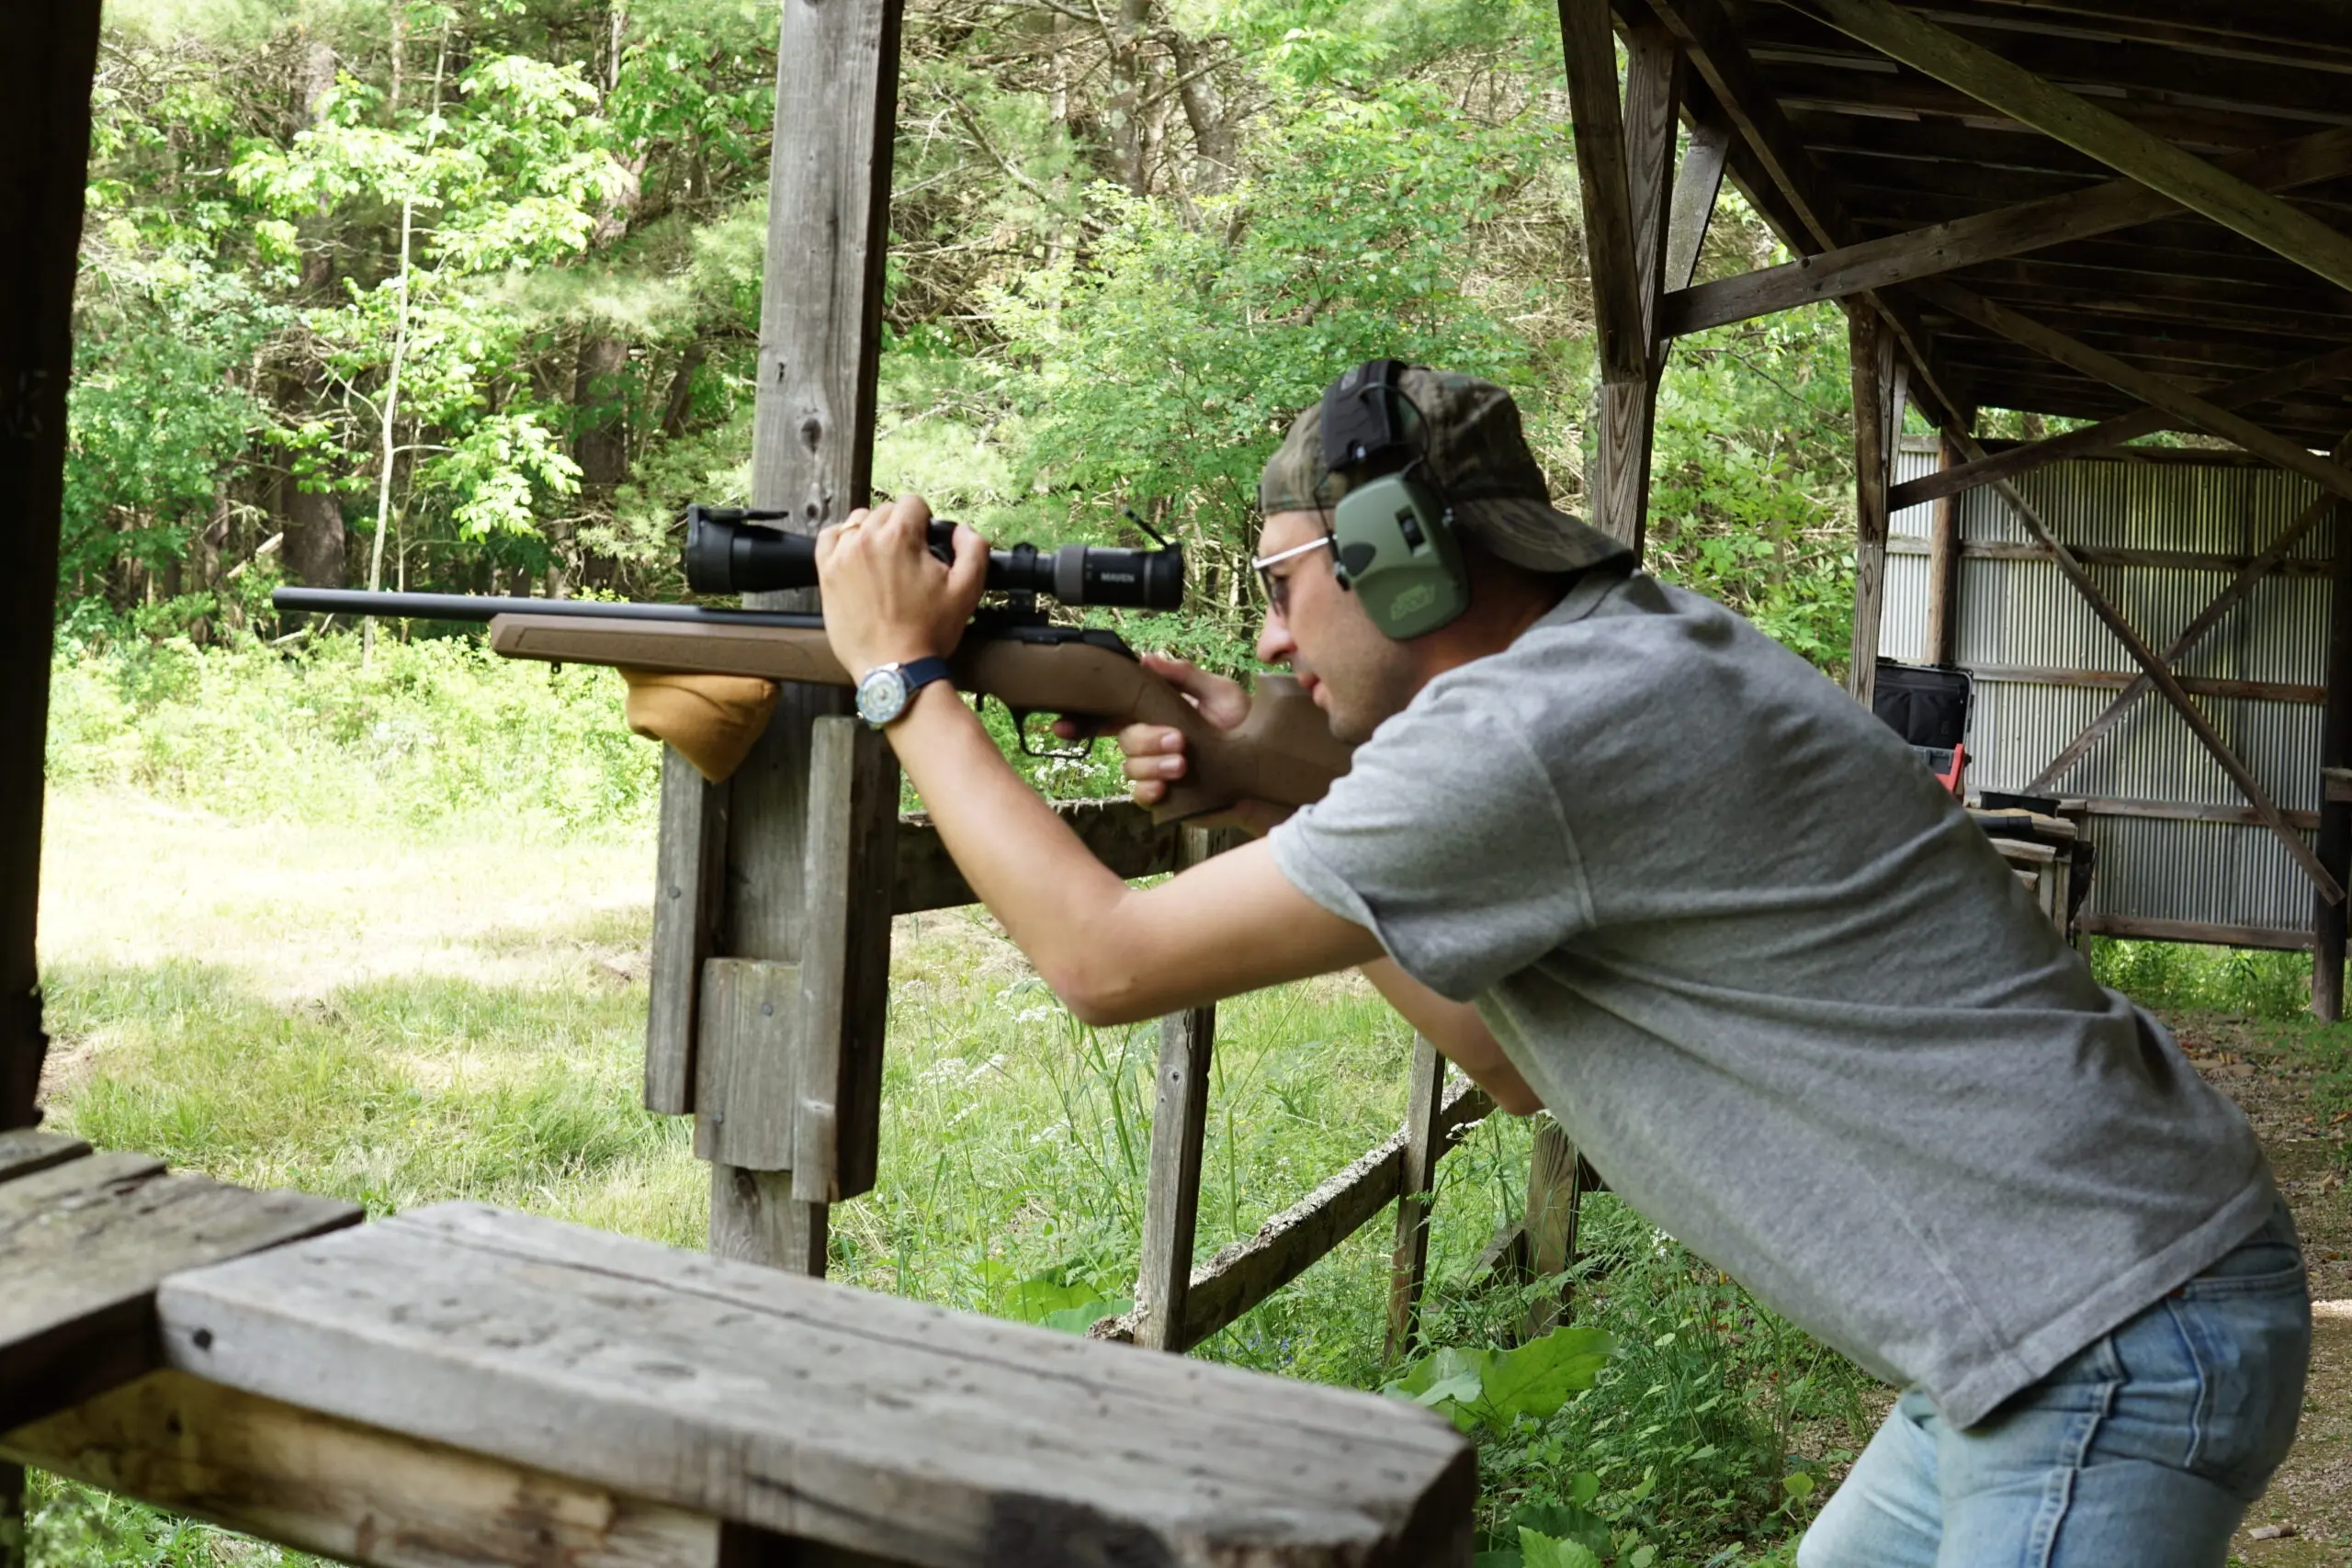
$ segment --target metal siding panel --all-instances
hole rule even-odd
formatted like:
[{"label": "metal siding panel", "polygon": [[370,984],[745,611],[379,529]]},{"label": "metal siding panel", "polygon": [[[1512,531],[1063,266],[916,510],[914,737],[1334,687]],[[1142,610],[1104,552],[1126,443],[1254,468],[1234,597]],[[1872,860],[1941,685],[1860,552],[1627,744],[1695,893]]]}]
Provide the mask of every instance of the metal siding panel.
[{"label": "metal siding panel", "polygon": [[[2307,481],[2268,468],[2084,461],[2053,465],[2023,477],[2018,486],[2058,537],[2071,545],[2248,556],[2288,527],[2316,493]],[[2312,890],[2275,835],[2263,826],[2100,817],[2089,831],[2102,856],[2090,906],[2108,914],[2309,930]],[[2137,666],[2050,562],[1972,558],[1962,561],[1959,655],[1963,664],[2137,673]],[[2057,785],[2060,793],[2188,805],[2243,805],[2242,797],[2176,712],[2154,694],[2140,700]],[[2180,663],[2185,675],[2322,685],[2329,591],[2323,579],[2267,580]],[[2018,790],[2113,698],[2111,690],[1982,681],[1971,743],[1977,787]],[[2315,810],[2320,708],[2307,705],[2200,697],[2199,706],[2281,808]],[[2161,651],[2232,579],[2229,570],[2098,567],[2091,576],[2143,637]],[[1962,536],[1971,543],[2030,543],[2009,505],[1982,488],[1961,496]],[[2323,528],[2293,548],[2299,559],[2325,559],[2332,546]]]}]

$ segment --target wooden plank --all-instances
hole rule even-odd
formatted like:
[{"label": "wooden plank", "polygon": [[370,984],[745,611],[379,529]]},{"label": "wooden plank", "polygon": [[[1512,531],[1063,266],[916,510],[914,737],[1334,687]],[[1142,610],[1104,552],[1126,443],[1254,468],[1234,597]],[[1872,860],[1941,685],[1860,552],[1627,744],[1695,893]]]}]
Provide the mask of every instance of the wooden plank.
[{"label": "wooden plank", "polygon": [[376,1568],[718,1568],[718,1520],[458,1448],[404,1438],[165,1370],[0,1438],[0,1450],[57,1474],[300,1550]]},{"label": "wooden plank", "polygon": [[834,1202],[871,1190],[877,1174],[889,952],[890,891],[896,865],[899,772],[886,737],[854,716],[831,715],[816,719],[812,731],[807,850],[808,924],[799,972],[798,1082],[792,1166],[797,1194]]},{"label": "wooden plank", "polygon": [[1134,1562],[1467,1564],[1476,1478],[1471,1452],[1445,1423],[1395,1401],[1110,1346],[476,1205],[447,1203],[281,1252],[173,1277],[158,1301],[170,1364],[225,1385],[413,1438],[453,1445],[667,1506],[930,1568]]},{"label": "wooden plank", "polygon": [[684,1114],[695,1110],[696,1000],[703,962],[713,953],[723,895],[729,796],[726,784],[710,784],[674,750],[664,746],[661,785],[656,886],[650,970],[644,1094],[646,1109],[661,1114]]},{"label": "wooden plank", "polygon": [[1430,1211],[1441,1146],[1440,1113],[1443,1105],[1447,1062],[1426,1038],[1417,1035],[1410,1065],[1406,1134],[1399,1180],[1385,1359],[1392,1363],[1408,1352],[1418,1330],[1420,1303],[1426,1279]]},{"label": "wooden plank", "polygon": [[82,1139],[28,1129],[0,1131],[0,1182],[4,1182],[87,1156],[92,1146]]},{"label": "wooden plank", "polygon": [[[2079,798],[2087,816],[2190,822],[2211,822],[2258,827],[2265,825],[2261,817],[2251,807],[2241,804],[2193,803],[2142,800],[2127,798],[2090,796]],[[2299,829],[2314,829],[2320,825],[2318,812],[2282,809],[2281,816]]]},{"label": "wooden plank", "polygon": [[[1216,1010],[1209,1004],[1165,1016],[1161,1022],[1137,1287],[1137,1322],[1134,1342],[1146,1348],[1181,1350],[1196,1235],[1199,1191]],[[1233,835],[1190,828],[1182,831],[1179,870],[1195,864],[1230,846]]]},{"label": "wooden plank", "polygon": [[[2038,512],[2005,480],[1995,487],[2032,536],[2052,553],[2054,561],[2093,613],[2120,642],[2256,811],[2324,897],[2342,899],[2344,889],[2318,863],[2309,844],[2289,825],[2262,786],[2187,694],[2170,670],[2101,592],[2072,552],[2056,538]],[[1984,450],[1970,434],[1955,430],[1948,432],[1965,457],[1981,458]]]},{"label": "wooden plank", "polygon": [[[1149,811],[1124,799],[1111,800],[1067,800],[1053,803],[1055,811],[1101,861],[1125,880],[1160,874],[1175,870],[1181,842],[1179,824],[1154,824]],[[896,841],[896,868],[889,904],[894,913],[906,914],[978,902],[926,816],[912,813],[900,818]]]},{"label": "wooden plank", "polygon": [[[782,6],[752,439],[752,504],[790,513],[786,527],[808,533],[843,516],[868,498],[903,0],[834,0]],[[799,963],[808,913],[805,878],[809,728],[815,717],[848,712],[846,692],[787,683],[768,729],[733,782],[724,928],[730,956]],[[720,1164],[712,1172],[712,1247],[753,1260],[821,1273],[828,1233],[825,1205],[799,1190],[789,1172]],[[814,591],[747,596],[753,608],[816,609]],[[773,1050],[767,1055],[797,1094],[797,1072],[789,1058]],[[896,802],[874,801],[865,808],[894,818]]]},{"label": "wooden plank", "polygon": [[[1704,242],[1718,200],[1734,131],[1727,122],[1711,117],[1693,123],[1672,188],[1666,264],[1662,282],[1668,294],[1690,288],[1699,264]],[[1657,332],[1667,337],[1662,320]]]},{"label": "wooden plank", "polygon": [[[1400,1190],[1408,1129],[1404,1128],[1321,1184],[1302,1201],[1269,1220],[1250,1237],[1228,1246],[1195,1270],[1188,1296],[1187,1346],[1197,1345],[1231,1324],[1326,1255],[1390,1203]],[[1473,1085],[1458,1084],[1444,1097],[1438,1122],[1440,1147],[1451,1148],[1468,1128],[1492,1111],[1492,1102]]]},{"label": "wooden plank", "polygon": [[1886,0],[1805,0],[1806,9],[1881,51],[2075,148],[2188,207],[2289,257],[2344,288],[2352,288],[2352,238],[2126,120]]},{"label": "wooden plank", "polygon": [[[1883,288],[2153,221],[2181,210],[2181,204],[2133,179],[2126,178],[1801,257],[1792,262],[1681,290],[1666,298],[1659,324],[1660,335],[1672,337],[1878,288]],[[2352,172],[2352,129],[2334,128],[2310,137],[2223,158],[2215,166],[2264,190],[2278,192]]]},{"label": "wooden plank", "polygon": [[41,1031],[36,942],[47,713],[66,434],[66,395],[73,370],[71,328],[90,136],[90,92],[98,40],[99,0],[53,0],[11,10],[9,44],[0,68],[0,194],[10,215],[10,242],[0,254],[0,1131],[32,1124],[47,1040]]},{"label": "wooden plank", "polygon": [[10,1281],[0,1296],[0,1430],[34,1419],[142,1374],[156,1365],[153,1296],[158,1281],[174,1270],[220,1260],[356,1223],[361,1212],[348,1203],[292,1192],[252,1192],[192,1175],[165,1175],[160,1162],[143,1156],[108,1152],[75,1159],[0,1184],[0,1278]]},{"label": "wooden plank", "polygon": [[1973,293],[1941,280],[1925,280],[1913,287],[1943,308],[2181,418],[2346,497],[2352,497],[2352,472],[2285,437],[2265,430],[2163,378],[2141,371],[2109,355]]},{"label": "wooden plank", "polygon": [[2190,921],[2086,911],[2076,920],[2077,929],[2086,934],[2129,939],[2172,942],[2281,951],[2309,951],[2312,942],[2309,933],[2283,928]]},{"label": "wooden plank", "polygon": [[[2166,669],[2176,664],[2250,593],[2257,583],[2285,560],[2289,551],[2328,513],[2335,498],[2326,495],[2311,504],[2261,552],[2246,562],[2231,582],[2192,618],[2161,657]],[[2154,682],[2144,673],[2129,685],[2034,777],[2025,793],[2043,793],[2072,770],[2091,747]],[[2352,434],[2334,449],[2338,461],[2352,457]]]},{"label": "wooden plank", "polygon": [[[2326,508],[2334,521],[2335,570],[2332,586],[2326,649],[2326,697],[2323,719],[2319,761],[2323,771],[2352,769],[2352,509],[2338,502]],[[2312,1010],[2324,1023],[2342,1019],[2348,911],[2345,900],[2314,899]],[[2352,882],[2352,804],[2334,799],[2335,791],[2323,787],[2316,852],[2321,863],[2341,883]]]},{"label": "wooden plank", "polygon": [[[1928,581],[1926,643],[1929,662],[1946,664],[1956,663],[1960,621],[1960,570],[1963,551],[1957,499],[1948,495],[1936,501],[1930,521]],[[1939,441],[1939,466],[1948,469],[1959,462],[1959,454],[1948,439]],[[1894,510],[1891,492],[1888,506],[1890,517]]]},{"label": "wooden plank", "polygon": [[[2243,572],[2252,562],[2267,558],[2217,552],[2075,547],[2074,555],[2085,565],[2151,570],[2170,572]],[[1961,558],[2049,562],[2054,558],[2036,544],[1996,540],[1962,543],[1956,553]],[[2267,562],[2267,573],[2278,577],[2324,579],[2333,577],[2333,561],[2324,558],[2294,557]],[[1933,540],[1897,535],[1889,536],[1889,553],[1934,558]],[[1951,499],[1947,496],[1931,504],[1941,506]]]},{"label": "wooden plank", "polygon": [[[2121,671],[2019,665],[1977,665],[1970,667],[1978,682],[2004,682],[2122,692],[2149,689],[2144,675]],[[2192,695],[2317,705],[2324,702],[2324,688],[2293,683],[2176,675],[2182,689]],[[2022,794],[2047,794],[2057,778],[2037,778]]]},{"label": "wooden plank", "polygon": [[1559,0],[1559,13],[1589,273],[1594,299],[1595,333],[1604,380],[1625,381],[1646,376],[1650,357],[1637,279],[1634,216],[1628,195],[1626,132],[1620,104],[1615,45],[1608,0]]},{"label": "wooden plank", "polygon": [[[1529,1272],[1539,1281],[1566,1274],[1576,1262],[1585,1167],[1579,1152],[1557,1122],[1547,1118],[1538,1127],[1532,1153],[1522,1224],[1527,1240]],[[1555,1293],[1531,1301],[1521,1334],[1528,1340],[1542,1337],[1573,1315],[1573,1286],[1562,1280]]]},{"label": "wooden plank", "polygon": [[1857,495],[1856,572],[1848,682],[1849,692],[1867,708],[1873,701],[1875,665],[1880,639],[1889,519],[1887,497],[1893,471],[1893,443],[1900,428],[1900,404],[1894,382],[1894,345],[1889,333],[1875,313],[1858,309],[1849,314]]},{"label": "wooden plank", "polygon": [[2323,797],[2326,802],[2352,801],[2352,767],[2322,767]]},{"label": "wooden plank", "polygon": [[758,1172],[788,1172],[793,1169],[800,1082],[798,1064],[803,1018],[801,969],[796,963],[715,956],[705,961],[698,1004],[695,1153],[699,1158]]}]

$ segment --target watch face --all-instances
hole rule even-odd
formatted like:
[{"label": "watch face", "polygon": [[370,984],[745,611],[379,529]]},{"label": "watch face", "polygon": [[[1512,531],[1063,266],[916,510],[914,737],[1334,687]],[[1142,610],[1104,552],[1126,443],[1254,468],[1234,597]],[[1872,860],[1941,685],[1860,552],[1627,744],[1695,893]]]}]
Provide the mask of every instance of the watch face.
[{"label": "watch face", "polygon": [[905,675],[897,666],[885,665],[869,671],[861,679],[855,692],[855,705],[860,716],[870,724],[877,727],[889,723],[904,710],[909,695]]}]

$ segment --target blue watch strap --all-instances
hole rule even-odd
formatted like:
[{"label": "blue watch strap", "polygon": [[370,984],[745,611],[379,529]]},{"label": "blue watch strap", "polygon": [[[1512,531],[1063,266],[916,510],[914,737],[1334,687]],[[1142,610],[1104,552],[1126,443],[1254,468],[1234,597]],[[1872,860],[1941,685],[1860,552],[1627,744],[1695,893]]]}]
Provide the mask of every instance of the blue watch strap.
[{"label": "blue watch strap", "polygon": [[900,666],[900,672],[905,682],[905,688],[910,705],[915,693],[931,682],[949,679],[950,668],[946,659],[933,656],[910,661]]}]

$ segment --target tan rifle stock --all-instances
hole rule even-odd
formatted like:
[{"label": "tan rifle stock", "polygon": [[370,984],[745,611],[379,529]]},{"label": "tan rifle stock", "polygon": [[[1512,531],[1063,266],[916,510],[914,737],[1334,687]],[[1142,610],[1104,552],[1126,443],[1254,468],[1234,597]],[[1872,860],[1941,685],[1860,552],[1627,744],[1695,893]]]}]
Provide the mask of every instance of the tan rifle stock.
[{"label": "tan rifle stock", "polygon": [[[1139,721],[1178,728],[1186,738],[1188,771],[1153,811],[1155,822],[1179,821],[1224,811],[1247,799],[1293,807],[1317,801],[1350,763],[1351,748],[1331,737],[1325,716],[1294,679],[1261,676],[1242,725],[1226,730],[1208,723],[1179,691],[1129,655],[1094,644],[979,636],[967,637],[950,660],[958,689],[993,696],[1015,711],[1058,714],[1111,727]],[[679,673],[722,673],[848,687],[855,682],[837,661],[823,629],[690,624],[520,614],[499,615],[490,622],[490,646],[503,656]]]}]

